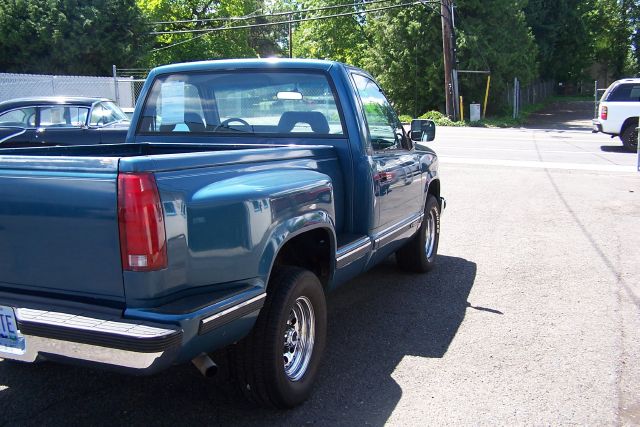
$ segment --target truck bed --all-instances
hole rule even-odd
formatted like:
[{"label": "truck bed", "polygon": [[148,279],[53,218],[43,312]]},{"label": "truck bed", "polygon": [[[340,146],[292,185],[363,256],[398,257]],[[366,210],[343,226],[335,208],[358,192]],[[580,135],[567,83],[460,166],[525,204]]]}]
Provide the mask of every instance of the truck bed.
[{"label": "truck bed", "polygon": [[[247,203],[262,203],[255,195],[246,193],[247,183],[286,189],[293,178],[302,179],[320,169],[341,181],[333,148],[325,146],[289,146],[244,144],[129,144],[13,149],[0,151],[0,290],[46,294],[67,299],[88,299],[104,305],[141,306],[171,301],[172,295],[190,287],[191,291],[212,286],[211,276],[224,282],[230,270],[222,253],[252,253],[247,247],[265,242],[251,242],[250,237],[228,227],[225,221],[245,215]],[[150,172],[155,174],[164,209],[170,255],[170,272],[143,275],[121,272],[117,201],[117,178],[119,173]],[[225,194],[225,188],[233,188],[234,194]],[[212,268],[223,273],[208,274]]]}]

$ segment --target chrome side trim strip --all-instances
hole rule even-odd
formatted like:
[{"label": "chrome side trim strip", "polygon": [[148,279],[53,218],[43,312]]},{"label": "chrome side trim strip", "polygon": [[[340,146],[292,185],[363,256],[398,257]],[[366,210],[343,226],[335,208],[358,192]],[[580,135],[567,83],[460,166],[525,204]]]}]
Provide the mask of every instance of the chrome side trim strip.
[{"label": "chrome side trim strip", "polygon": [[8,140],[26,133],[26,129],[22,129],[21,131],[10,135],[0,140],[0,144],[1,144]]},{"label": "chrome side trim strip", "polygon": [[380,232],[374,240],[376,250],[385,245],[398,238],[403,237],[404,234],[413,234],[413,230],[409,233],[407,232],[415,226],[416,230],[423,220],[424,214],[420,213],[417,217],[393,225]]},{"label": "chrome side trim strip", "polygon": [[213,329],[245,315],[249,314],[259,309],[263,306],[266,293],[263,293],[259,295],[227,309],[208,317],[202,319],[200,323],[199,334],[202,334],[208,332]]},{"label": "chrome side trim strip", "polygon": [[372,249],[372,243],[369,237],[367,236],[342,248],[337,251],[336,263],[336,267],[339,268],[345,267],[363,256]]}]

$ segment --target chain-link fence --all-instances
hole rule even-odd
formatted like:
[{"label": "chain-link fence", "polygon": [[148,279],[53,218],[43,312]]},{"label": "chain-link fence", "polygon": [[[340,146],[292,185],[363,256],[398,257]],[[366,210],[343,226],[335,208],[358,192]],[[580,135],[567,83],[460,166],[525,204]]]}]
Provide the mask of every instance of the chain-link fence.
[{"label": "chain-link fence", "polygon": [[113,69],[114,73],[112,77],[73,76],[0,73],[0,101],[26,97],[55,96],[78,96],[108,98],[114,100],[121,108],[134,107],[142,89],[148,70],[144,69],[117,69],[114,65]]},{"label": "chain-link fence", "polygon": [[[125,78],[119,77],[116,78],[118,90],[115,96],[116,103],[122,107],[135,107],[145,80],[143,79]],[[125,88],[124,93],[119,89]]]},{"label": "chain-link fence", "polygon": [[543,82],[535,82],[525,86],[521,86],[519,79],[515,78],[513,84],[508,84],[506,90],[506,103],[513,112],[513,118],[520,117],[521,109],[527,106],[542,102],[554,93],[555,82],[551,81]]},{"label": "chain-link fence", "polygon": [[0,101],[17,98],[39,96],[73,96],[102,97],[117,100],[117,93],[121,99],[120,106],[125,107],[133,107],[135,103],[135,83],[127,81],[117,81],[110,77],[72,76],[42,75],[0,73]]},{"label": "chain-link fence", "polygon": [[114,64],[113,69],[113,79],[118,82],[118,88],[125,84],[129,90],[125,94],[117,93],[116,95],[117,101],[122,107],[124,103],[129,104],[128,106],[134,107],[139,97],[147,75],[148,75],[149,69],[139,68],[117,68]]}]

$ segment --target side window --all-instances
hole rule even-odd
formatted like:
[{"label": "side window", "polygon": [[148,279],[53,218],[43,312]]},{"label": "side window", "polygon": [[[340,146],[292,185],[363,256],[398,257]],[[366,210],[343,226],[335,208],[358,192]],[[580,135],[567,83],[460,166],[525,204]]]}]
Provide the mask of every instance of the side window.
[{"label": "side window", "polygon": [[371,145],[374,150],[386,150],[409,149],[411,148],[407,139],[406,139],[400,122],[392,107],[376,83],[369,78],[358,74],[353,74],[353,79],[358,94],[361,100],[369,132]]},{"label": "side window", "polygon": [[633,102],[640,101],[640,84],[622,84],[614,88],[608,96],[606,101],[612,102]]},{"label": "side window", "polygon": [[40,107],[40,127],[80,127],[86,123],[86,118],[88,113],[88,109],[83,107],[67,106],[53,106],[49,107]]},{"label": "side window", "polygon": [[115,122],[121,120],[125,120],[126,116],[113,106],[110,105],[113,103],[99,103],[94,106],[91,115],[90,121],[90,125],[95,126],[100,126]]},{"label": "side window", "polygon": [[32,107],[24,108],[10,111],[0,115],[0,126],[11,126],[27,128],[30,127],[35,127],[36,108]]}]

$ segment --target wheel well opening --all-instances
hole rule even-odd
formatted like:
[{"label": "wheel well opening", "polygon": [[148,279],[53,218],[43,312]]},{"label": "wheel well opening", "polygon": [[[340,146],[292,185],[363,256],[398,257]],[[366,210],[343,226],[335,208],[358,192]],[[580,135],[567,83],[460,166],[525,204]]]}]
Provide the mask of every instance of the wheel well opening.
[{"label": "wheel well opening", "polygon": [[621,133],[623,133],[626,129],[627,127],[631,126],[635,128],[636,127],[638,127],[638,118],[636,117],[630,117],[632,118],[627,118],[623,124],[621,129]]},{"label": "wheel well opening", "polygon": [[329,231],[325,229],[315,229],[295,237],[290,240],[280,249],[273,266],[274,269],[281,266],[295,266],[307,269],[316,275],[325,288],[331,276],[331,239]]}]

